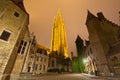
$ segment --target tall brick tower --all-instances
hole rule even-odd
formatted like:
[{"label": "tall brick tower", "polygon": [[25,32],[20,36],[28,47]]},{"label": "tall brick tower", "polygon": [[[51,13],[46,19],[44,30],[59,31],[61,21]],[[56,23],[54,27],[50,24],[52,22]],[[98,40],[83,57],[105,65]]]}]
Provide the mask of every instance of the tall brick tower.
[{"label": "tall brick tower", "polygon": [[53,51],[57,52],[57,54],[62,54],[66,57],[68,57],[68,50],[66,41],[66,37],[64,25],[63,19],[62,19],[60,10],[58,10],[58,13],[54,20],[53,24],[52,33],[51,44],[50,48],[50,52],[54,52]]}]

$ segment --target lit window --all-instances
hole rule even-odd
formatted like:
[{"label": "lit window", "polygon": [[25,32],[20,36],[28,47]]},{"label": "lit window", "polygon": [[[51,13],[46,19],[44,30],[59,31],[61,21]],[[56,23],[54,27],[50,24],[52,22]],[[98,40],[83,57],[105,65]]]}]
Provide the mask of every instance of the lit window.
[{"label": "lit window", "polygon": [[1,35],[0,38],[1,39],[7,41],[8,41],[9,37],[10,37],[10,33],[4,30]]}]

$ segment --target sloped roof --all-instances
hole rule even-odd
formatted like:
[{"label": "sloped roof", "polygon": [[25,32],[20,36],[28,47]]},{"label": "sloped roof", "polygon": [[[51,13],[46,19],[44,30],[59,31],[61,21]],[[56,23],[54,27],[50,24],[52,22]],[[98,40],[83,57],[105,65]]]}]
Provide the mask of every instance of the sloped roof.
[{"label": "sloped roof", "polygon": [[39,44],[37,44],[39,49],[40,48],[47,50],[49,53],[50,51],[50,49]]},{"label": "sloped roof", "polygon": [[94,15],[88,10],[87,15],[86,23],[90,20],[94,18],[98,18]]}]

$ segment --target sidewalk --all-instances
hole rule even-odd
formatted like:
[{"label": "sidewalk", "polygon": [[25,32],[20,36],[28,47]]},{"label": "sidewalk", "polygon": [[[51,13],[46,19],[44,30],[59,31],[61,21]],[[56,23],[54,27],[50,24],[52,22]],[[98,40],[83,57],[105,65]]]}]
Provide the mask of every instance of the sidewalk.
[{"label": "sidewalk", "polygon": [[96,79],[100,80],[98,79],[103,80],[120,80],[120,76],[97,76],[84,73],[81,74],[92,79],[95,79],[98,80]]}]

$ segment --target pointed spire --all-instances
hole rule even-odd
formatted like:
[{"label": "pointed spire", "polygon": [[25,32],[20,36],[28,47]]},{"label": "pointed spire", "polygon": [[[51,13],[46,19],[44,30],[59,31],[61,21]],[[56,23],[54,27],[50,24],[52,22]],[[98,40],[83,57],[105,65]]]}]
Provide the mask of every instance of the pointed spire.
[{"label": "pointed spire", "polygon": [[94,15],[88,10],[87,14],[86,25],[88,21],[94,18],[98,18]]},{"label": "pointed spire", "polygon": [[51,42],[50,51],[52,52],[53,51],[57,51],[58,55],[59,54],[63,53],[64,55],[64,56],[68,57],[68,53],[66,39],[66,35],[64,26],[64,22],[63,22],[60,9],[58,9],[57,16],[56,15],[53,23],[52,35]]},{"label": "pointed spire", "polygon": [[63,20],[61,14],[60,8],[59,7],[57,14],[58,15],[54,18],[54,22],[55,24],[62,23],[63,23]]},{"label": "pointed spire", "polygon": [[98,18],[101,19],[105,19],[105,18],[102,12],[98,12],[100,13],[97,13]]},{"label": "pointed spire", "polygon": [[58,15],[62,16],[61,15],[61,12],[59,7],[57,14]]},{"label": "pointed spire", "polygon": [[81,39],[79,35],[78,34],[77,39]]},{"label": "pointed spire", "polygon": [[96,18],[95,14],[94,16],[88,9],[87,19],[89,20],[93,18]]},{"label": "pointed spire", "polygon": [[81,37],[78,35],[76,39],[76,41],[80,41],[78,40],[83,41]]},{"label": "pointed spire", "polygon": [[59,7],[57,14],[57,18],[61,19],[62,20],[60,8]]}]

